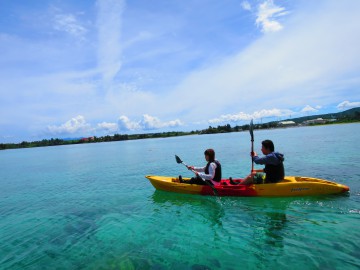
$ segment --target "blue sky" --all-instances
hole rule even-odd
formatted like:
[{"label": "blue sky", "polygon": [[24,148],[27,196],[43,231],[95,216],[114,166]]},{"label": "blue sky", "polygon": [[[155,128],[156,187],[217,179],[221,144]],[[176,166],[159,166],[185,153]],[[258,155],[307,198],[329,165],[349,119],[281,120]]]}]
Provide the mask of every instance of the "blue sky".
[{"label": "blue sky", "polygon": [[256,122],[315,114],[340,111],[360,106],[360,0],[293,1],[261,0],[257,1],[209,0],[184,1],[180,0],[156,0],[46,1],[13,0],[0,2],[0,113],[0,142],[16,142],[42,139],[114,134],[156,132],[172,130],[193,130],[230,123],[232,125],[248,123],[252,117]]}]

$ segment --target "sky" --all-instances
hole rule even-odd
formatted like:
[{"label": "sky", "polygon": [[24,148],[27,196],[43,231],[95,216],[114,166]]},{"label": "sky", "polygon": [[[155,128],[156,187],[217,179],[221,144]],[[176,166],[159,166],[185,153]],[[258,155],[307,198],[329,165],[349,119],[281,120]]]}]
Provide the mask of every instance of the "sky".
[{"label": "sky", "polygon": [[46,139],[173,131],[188,131],[226,124],[235,125],[247,124],[253,118],[255,123],[342,111],[360,106],[360,0],[299,0],[295,1],[285,0],[196,0],[192,1],[174,0],[100,0],[96,1],[44,0],[33,1],[21,0],[0,0],[0,143],[30,141]]}]

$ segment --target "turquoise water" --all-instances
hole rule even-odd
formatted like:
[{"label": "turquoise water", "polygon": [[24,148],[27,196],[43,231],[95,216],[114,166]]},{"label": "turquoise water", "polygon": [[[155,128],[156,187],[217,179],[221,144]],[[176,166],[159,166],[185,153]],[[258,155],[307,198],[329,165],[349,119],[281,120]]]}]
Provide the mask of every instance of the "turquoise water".
[{"label": "turquoise water", "polygon": [[360,265],[360,173],[359,142],[360,124],[339,125],[255,131],[255,148],[259,153],[262,139],[271,138],[277,149],[285,154],[286,174],[318,177],[336,181],[350,186],[350,195],[294,198],[221,198],[186,195],[156,191],[144,176],[150,174],[191,176],[185,167],[175,162],[174,154],[178,155],[189,165],[204,165],[203,151],[210,146],[216,150],[217,158],[223,163],[223,177],[243,177],[250,172],[250,137],[248,132],[104,143],[0,151],[0,269],[343,269],[359,269]]}]

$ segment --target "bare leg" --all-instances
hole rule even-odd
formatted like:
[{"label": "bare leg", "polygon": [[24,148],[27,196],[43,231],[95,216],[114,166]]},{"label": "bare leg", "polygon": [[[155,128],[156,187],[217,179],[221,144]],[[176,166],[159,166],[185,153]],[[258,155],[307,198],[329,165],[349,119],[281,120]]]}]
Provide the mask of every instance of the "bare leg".
[{"label": "bare leg", "polygon": [[241,183],[241,184],[245,185],[249,185],[254,183],[253,178],[253,174],[252,176],[251,174],[247,176]]}]

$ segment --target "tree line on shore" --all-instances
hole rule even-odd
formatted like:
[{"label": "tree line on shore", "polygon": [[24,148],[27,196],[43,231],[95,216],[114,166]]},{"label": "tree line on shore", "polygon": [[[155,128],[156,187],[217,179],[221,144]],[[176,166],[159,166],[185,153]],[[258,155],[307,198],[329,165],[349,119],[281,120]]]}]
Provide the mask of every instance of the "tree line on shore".
[{"label": "tree line on shore", "polygon": [[[76,144],[90,143],[109,142],[117,141],[136,140],[140,139],[161,138],[190,135],[213,134],[220,133],[237,132],[245,130],[249,130],[249,125],[237,126],[233,127],[229,124],[221,126],[214,127],[210,126],[207,129],[191,131],[189,132],[180,131],[176,131],[156,133],[134,134],[118,134],[102,136],[96,136],[80,138],[72,139],[60,139],[58,138],[44,139],[40,141],[34,141],[30,142],[24,141],[20,143],[0,143],[0,150],[10,149],[25,148],[37,147],[54,146]],[[256,128],[261,128],[261,125],[256,125]]]},{"label": "tree line on shore", "polygon": [[[24,141],[20,143],[0,143],[0,150],[10,149],[25,148],[37,147],[54,146],[75,144],[92,143],[107,142],[120,141],[133,140],[155,138],[162,138],[179,136],[224,133],[245,131],[249,130],[249,124],[243,125],[241,126],[237,125],[233,127],[229,124],[224,125],[219,125],[216,127],[209,126],[208,128],[201,130],[197,130],[188,132],[176,131],[156,133],[136,134],[118,134],[102,136],[95,136],[83,138],[71,139],[60,139],[58,138],[44,139],[40,141],[34,141],[30,142]],[[346,114],[334,121],[325,124],[360,122],[360,114],[358,110],[352,115]],[[272,122],[255,124],[253,129],[263,129],[280,128],[279,122],[274,121]],[[295,121],[296,125],[300,123]],[[314,126],[319,124],[310,124]]]}]

